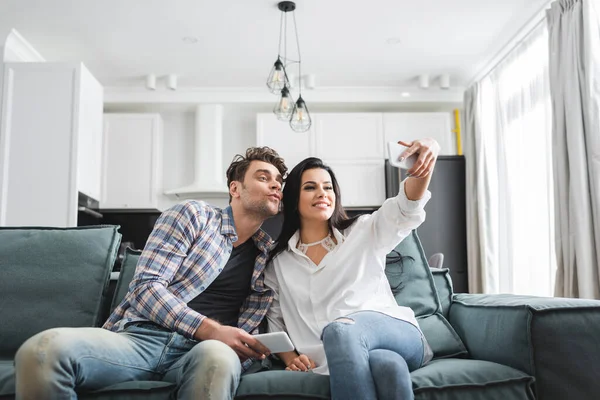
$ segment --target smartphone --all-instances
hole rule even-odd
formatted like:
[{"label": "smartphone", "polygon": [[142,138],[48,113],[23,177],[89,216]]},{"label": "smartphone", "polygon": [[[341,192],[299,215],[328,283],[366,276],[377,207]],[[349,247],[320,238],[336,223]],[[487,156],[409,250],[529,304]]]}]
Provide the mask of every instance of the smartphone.
[{"label": "smartphone", "polygon": [[396,142],[390,141],[388,144],[388,150],[389,162],[392,166],[403,169],[407,170],[411,168],[415,163],[419,155],[414,154],[406,158],[402,161],[399,160],[400,155],[408,148]]},{"label": "smartphone", "polygon": [[271,333],[259,334],[252,336],[255,338],[271,351],[271,353],[278,353],[291,351],[295,348],[286,332],[273,332]]}]

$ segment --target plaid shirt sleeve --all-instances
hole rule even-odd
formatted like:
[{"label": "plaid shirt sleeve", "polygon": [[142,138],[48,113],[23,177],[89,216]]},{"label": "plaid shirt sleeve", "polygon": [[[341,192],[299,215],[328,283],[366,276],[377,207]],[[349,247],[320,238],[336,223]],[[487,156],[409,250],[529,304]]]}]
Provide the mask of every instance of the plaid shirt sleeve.
[{"label": "plaid shirt sleeve", "polygon": [[206,225],[207,217],[206,212],[200,207],[196,207],[186,202],[174,206],[161,214],[155,225],[153,230],[139,259],[135,275],[130,287],[131,295],[131,305],[136,311],[149,320],[179,333],[191,339],[205,317],[187,306],[185,302],[173,295],[167,288],[179,270],[189,250],[195,239]]}]

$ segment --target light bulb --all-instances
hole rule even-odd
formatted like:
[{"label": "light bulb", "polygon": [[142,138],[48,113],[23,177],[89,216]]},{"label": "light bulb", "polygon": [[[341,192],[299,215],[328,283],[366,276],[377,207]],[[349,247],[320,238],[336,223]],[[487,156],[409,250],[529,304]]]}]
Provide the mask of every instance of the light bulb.
[{"label": "light bulb", "polygon": [[280,103],[279,108],[283,111],[289,111],[289,107],[290,107],[288,98],[286,97],[282,97],[280,101]]},{"label": "light bulb", "polygon": [[272,94],[279,94],[283,88],[289,86],[284,65],[279,58],[277,60],[274,64],[267,80],[267,84]]},{"label": "light bulb", "polygon": [[283,75],[281,70],[275,70],[273,76],[272,82],[273,86],[279,85],[281,86],[283,82]]}]

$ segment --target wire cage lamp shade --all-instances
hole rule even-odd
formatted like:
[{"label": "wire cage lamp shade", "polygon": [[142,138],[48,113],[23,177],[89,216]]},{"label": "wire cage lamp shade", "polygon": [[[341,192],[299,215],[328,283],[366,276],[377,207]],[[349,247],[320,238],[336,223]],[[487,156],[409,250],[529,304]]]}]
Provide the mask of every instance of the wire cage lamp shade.
[{"label": "wire cage lamp shade", "polygon": [[[291,1],[283,1],[278,3],[278,8],[281,12],[278,55],[276,60],[272,67],[267,80],[267,86],[271,93],[279,95],[279,98],[273,110],[278,120],[284,121],[288,121],[292,130],[298,132],[304,132],[311,128],[312,121],[308,109],[302,95],[302,84],[298,88],[298,97],[295,102],[290,91],[291,86],[287,70],[297,64],[298,72],[298,76],[302,77],[300,48],[299,43],[297,26],[294,12],[296,8],[296,4]],[[293,17],[293,22],[297,53],[297,60],[292,59],[287,57],[287,13],[291,13]]]},{"label": "wire cage lamp shade", "polygon": [[285,67],[279,55],[273,66],[267,80],[267,85],[272,94],[280,94],[282,89],[285,87],[291,87],[285,70]]},{"label": "wire cage lamp shade", "polygon": [[297,132],[304,132],[310,129],[312,122],[308,108],[306,105],[300,94],[294,106],[290,120],[290,125],[292,129]]},{"label": "wire cage lamp shade", "polygon": [[295,107],[294,101],[289,91],[288,87],[284,87],[280,92],[281,94],[280,98],[273,111],[279,121],[289,121]]}]

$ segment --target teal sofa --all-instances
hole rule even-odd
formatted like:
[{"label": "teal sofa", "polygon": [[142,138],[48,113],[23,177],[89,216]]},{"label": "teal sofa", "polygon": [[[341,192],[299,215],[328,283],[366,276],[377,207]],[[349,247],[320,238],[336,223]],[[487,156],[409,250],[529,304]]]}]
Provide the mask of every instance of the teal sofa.
[{"label": "teal sofa", "polygon": [[[453,294],[448,270],[429,268],[415,231],[388,256],[386,273],[398,303],[412,307],[435,354],[434,360],[412,373],[415,398],[420,400],[519,399],[568,400],[598,399],[600,393],[600,301],[501,295]],[[18,348],[28,338],[45,329],[60,326],[100,326],[107,315],[124,297],[140,252],[127,250],[118,281],[110,281],[110,273],[121,241],[117,226],[97,226],[76,228],[0,228],[0,399],[14,399],[15,382],[13,359]],[[253,365],[242,379],[235,399],[329,399],[328,377],[314,374],[289,372],[274,357]],[[79,393],[79,399],[131,399],[168,400],[172,394],[173,384],[158,382],[122,382],[95,392]]]}]

